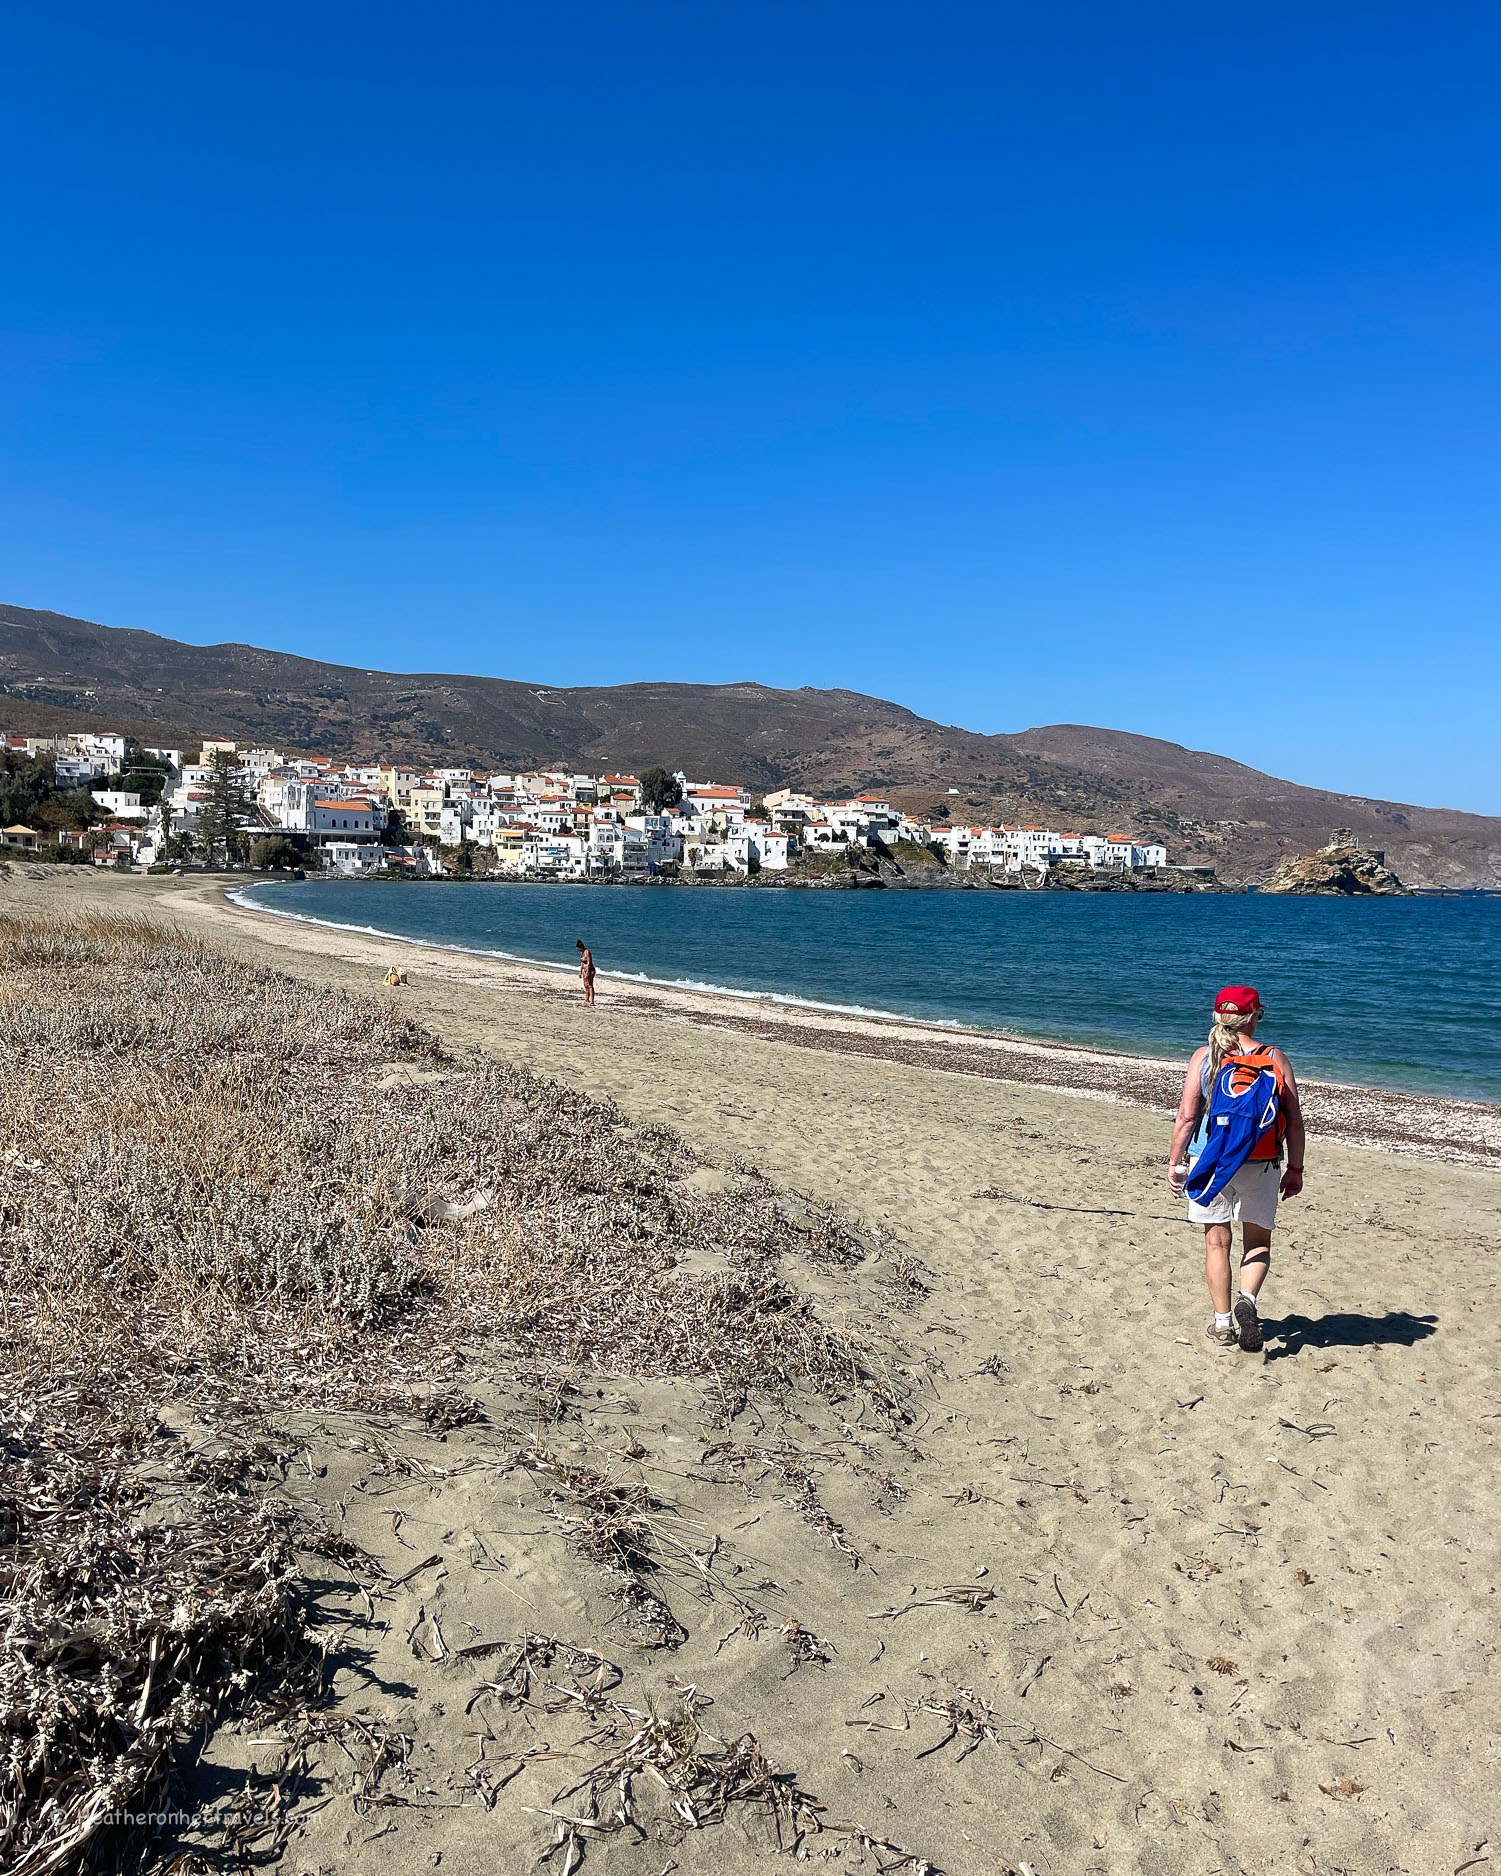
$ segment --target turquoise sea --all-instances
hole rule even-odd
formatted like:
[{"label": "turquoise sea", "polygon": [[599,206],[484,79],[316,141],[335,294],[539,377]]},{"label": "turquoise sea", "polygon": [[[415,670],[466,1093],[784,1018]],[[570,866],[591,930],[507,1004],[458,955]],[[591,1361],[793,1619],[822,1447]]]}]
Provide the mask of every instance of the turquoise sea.
[{"label": "turquoise sea", "polygon": [[310,881],[255,884],[241,896],[262,909],[445,946],[576,967],[575,938],[590,943],[604,980],[613,976],[871,1011],[1184,1058],[1205,1036],[1214,992],[1225,981],[1255,984],[1271,1012],[1263,1034],[1283,1046],[1304,1075],[1358,1084],[1501,1101],[1501,1055],[1494,1043],[1495,1012],[1501,1008],[1501,898],[1346,900],[1222,895],[1083,895],[975,892],[829,891],[524,884]]}]

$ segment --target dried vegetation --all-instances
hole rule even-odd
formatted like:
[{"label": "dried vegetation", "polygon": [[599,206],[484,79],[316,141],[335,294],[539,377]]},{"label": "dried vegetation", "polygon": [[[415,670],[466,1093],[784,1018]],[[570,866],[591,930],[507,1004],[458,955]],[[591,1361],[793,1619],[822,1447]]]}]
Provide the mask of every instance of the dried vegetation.
[{"label": "dried vegetation", "polygon": [[[835,1265],[858,1260],[861,1247],[841,1225],[763,1184],[728,1196],[683,1185],[693,1156],[665,1129],[630,1130],[618,1109],[494,1061],[455,1061],[390,1006],[316,989],[134,920],[96,916],[71,922],[0,918],[0,1269],[4,1293],[0,1529],[4,1638],[0,1660],[0,1855],[27,1876],[75,1864],[105,1820],[149,1794],[175,1742],[225,1708],[308,1696],[319,1680],[294,1593],[297,1534],[270,1505],[250,1446],[213,1460],[162,1428],[163,1401],[223,1425],[266,1404],[375,1406],[412,1397],[414,1374],[454,1425],[465,1412],[451,1385],[465,1351],[702,1379],[721,1401],[796,1384],[826,1395],[892,1399],[864,1341],[824,1320],[779,1268],[785,1252]],[[700,1817],[753,1789],[785,1820],[804,1802],[744,1744],[683,1756],[679,1724],[644,1719],[628,1749]],[[612,1569],[648,1624],[664,1614],[645,1585],[646,1505],[609,1479],[553,1472],[549,1483],[577,1547]]]},{"label": "dried vegetation", "polygon": [[776,1268],[784,1251],[840,1262],[859,1255],[851,1236],[831,1217],[796,1218],[773,1188],[727,1196],[682,1185],[693,1156],[665,1129],[630,1130],[618,1109],[491,1060],[447,1061],[434,1040],[387,1006],[316,989],[130,920],[94,918],[73,925],[0,920],[0,1041],[9,1069],[0,1087],[0,1214],[8,1307],[41,1353],[54,1343],[62,1360],[112,1334],[136,1365],[155,1355],[175,1369],[198,1357],[205,1380],[238,1368],[261,1387],[295,1386],[304,1402],[314,1375],[383,1330],[448,1340],[503,1337],[531,1352],[645,1374],[710,1376],[728,1386],[802,1383],[835,1394],[871,1382],[861,1345],[823,1322]]},{"label": "dried vegetation", "polygon": [[175,1743],[225,1710],[255,1704],[271,1711],[316,1695],[321,1671],[300,1610],[291,1515],[259,1492],[254,1448],[205,1455],[176,1443],[153,1416],[105,1406],[89,1389],[51,1387],[36,1370],[8,1377],[0,1407],[0,1601],[5,1623],[0,1665],[0,1733],[7,1753],[0,1793],[0,1852],[17,1876],[68,1867],[106,1825],[119,1823],[162,1774]]}]

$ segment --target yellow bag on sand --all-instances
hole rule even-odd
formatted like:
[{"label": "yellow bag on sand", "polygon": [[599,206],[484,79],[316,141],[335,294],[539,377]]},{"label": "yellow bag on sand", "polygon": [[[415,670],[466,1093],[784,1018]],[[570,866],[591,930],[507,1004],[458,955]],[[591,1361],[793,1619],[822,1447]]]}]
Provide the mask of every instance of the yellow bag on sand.
[{"label": "yellow bag on sand", "polygon": [[387,987],[405,986],[408,982],[407,971],[393,966],[389,969],[383,980],[383,984]]}]

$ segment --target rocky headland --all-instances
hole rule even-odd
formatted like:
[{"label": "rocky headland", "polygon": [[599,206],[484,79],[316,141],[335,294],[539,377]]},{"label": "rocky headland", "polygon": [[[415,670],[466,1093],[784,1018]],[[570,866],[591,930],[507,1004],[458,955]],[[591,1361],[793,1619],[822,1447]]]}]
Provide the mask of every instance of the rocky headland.
[{"label": "rocky headland", "polygon": [[1329,843],[1317,853],[1282,863],[1260,890],[1265,893],[1338,896],[1408,896],[1411,890],[1386,866],[1383,851],[1361,849],[1346,830],[1337,830]]}]

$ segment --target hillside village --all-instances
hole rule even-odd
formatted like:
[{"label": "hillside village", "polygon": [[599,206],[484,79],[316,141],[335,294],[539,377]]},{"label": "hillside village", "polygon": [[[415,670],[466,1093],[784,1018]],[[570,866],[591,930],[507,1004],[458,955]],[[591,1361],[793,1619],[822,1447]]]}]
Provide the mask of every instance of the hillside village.
[{"label": "hillside village", "polygon": [[[1266,883],[1279,866],[1319,850],[1333,827],[1348,828],[1363,850],[1382,849],[1401,878],[1416,889],[1495,889],[1501,877],[1501,818],[1344,794],[1267,775],[1228,757],[1123,730],[1065,722],[987,735],[932,721],[888,700],[842,689],[783,689],[750,681],[711,686],[664,681],[562,687],[456,673],[396,673],[342,666],[242,644],[198,645],[0,603],[0,722],[25,757],[24,737],[51,738],[108,727],[151,745],[178,745],[196,754],[199,737],[236,739],[241,750],[306,752],[342,764],[359,749],[428,777],[441,767],[465,765],[482,778],[495,771],[573,769],[637,774],[662,759],[689,775],[737,779],[751,792],[751,806],[788,782],[830,804],[875,789],[914,818],[1131,837],[1136,843],[1165,843],[1175,866],[1158,882],[1143,868],[1128,877],[1164,887],[1192,883],[1187,867],[1211,868],[1221,889]],[[0,806],[0,825],[36,822],[26,801]],[[813,867],[806,855],[789,860],[789,881]],[[1055,868],[1052,884],[1081,876]],[[494,850],[476,849],[484,869]]]},{"label": "hillside village", "polygon": [[424,771],[378,760],[344,763],[210,739],[195,753],[130,744],[121,736],[6,737],[8,756],[51,766],[58,790],[84,791],[100,824],[51,832],[19,824],[3,830],[5,845],[40,853],[45,845],[66,847],[97,865],[133,868],[246,860],[347,876],[447,876],[455,873],[584,880],[688,876],[784,874],[860,853],[910,857],[988,876],[1043,876],[1058,866],[1138,876],[1171,871],[1165,846],[1118,834],[914,820],[877,793],[825,801],[787,787],[757,796],[749,789],[649,768],[640,775],[575,773],[559,769],[483,774],[464,766]]}]

